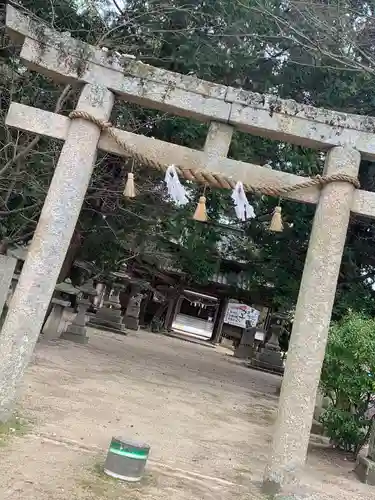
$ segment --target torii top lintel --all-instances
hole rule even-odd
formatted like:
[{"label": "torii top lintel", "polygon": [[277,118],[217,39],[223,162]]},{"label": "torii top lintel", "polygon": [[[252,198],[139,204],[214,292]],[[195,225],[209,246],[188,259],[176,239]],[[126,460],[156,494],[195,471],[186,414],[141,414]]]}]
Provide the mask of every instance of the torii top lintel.
[{"label": "torii top lintel", "polygon": [[227,123],[242,131],[257,135],[323,150],[327,150],[333,146],[344,145],[356,148],[364,158],[375,159],[375,118],[338,112],[299,104],[294,101],[277,99],[273,96],[259,94],[201,80],[193,76],[187,76],[153,67],[125,56],[119,57],[70,37],[70,34],[59,33],[31,19],[15,8],[7,5],[6,24],[9,33],[16,40],[24,42],[20,57],[28,67],[47,74],[56,80],[74,83],[88,83],[105,85],[119,97],[128,101],[159,109],[174,114],[191,117],[203,121],[215,121]]},{"label": "torii top lintel", "polygon": [[[325,151],[337,145],[356,149],[366,158],[375,159],[375,118],[348,114],[301,105],[293,101],[281,100],[200,80],[195,77],[183,75],[156,68],[128,58],[121,60],[109,57],[106,52],[72,38],[69,34],[59,33],[28,17],[8,4],[6,22],[8,32],[16,42],[22,44],[21,58],[29,68],[52,76],[55,80],[77,84],[87,83],[101,88],[106,87],[119,97],[128,101],[208,122],[215,122],[222,127],[235,128],[253,134],[316,148]],[[169,164],[174,163],[184,168],[206,169],[254,185],[294,185],[305,181],[305,177],[227,158],[216,154],[212,155],[185,147],[117,129],[117,134],[137,151],[149,158]],[[70,125],[68,117],[12,102],[6,120],[6,125],[62,140],[66,139]],[[357,189],[354,194],[351,213],[375,218],[375,193]],[[305,203],[317,203],[320,195],[319,188],[315,186],[285,195],[286,198]],[[97,147],[109,152],[127,156],[104,131]]]}]

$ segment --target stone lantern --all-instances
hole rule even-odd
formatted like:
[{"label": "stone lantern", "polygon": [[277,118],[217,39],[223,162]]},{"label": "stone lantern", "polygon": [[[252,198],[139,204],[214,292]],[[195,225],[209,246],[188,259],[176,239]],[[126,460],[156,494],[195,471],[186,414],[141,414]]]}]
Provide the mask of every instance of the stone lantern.
[{"label": "stone lantern", "polygon": [[91,279],[87,283],[79,287],[80,293],[78,297],[78,312],[73,321],[68,327],[66,331],[62,333],[61,338],[66,340],[70,340],[77,343],[84,344],[88,343],[89,337],[87,336],[86,319],[86,314],[87,310],[91,304],[92,298],[97,295],[97,291],[93,284]]}]

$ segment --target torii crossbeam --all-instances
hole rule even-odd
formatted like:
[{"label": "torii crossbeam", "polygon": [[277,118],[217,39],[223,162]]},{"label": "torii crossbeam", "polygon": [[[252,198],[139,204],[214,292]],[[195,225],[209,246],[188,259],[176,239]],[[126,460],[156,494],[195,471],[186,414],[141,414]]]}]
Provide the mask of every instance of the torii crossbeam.
[{"label": "torii crossbeam", "polygon": [[[306,106],[216,84],[152,67],[136,61],[114,60],[107,53],[54,31],[28,18],[12,7],[7,6],[7,29],[16,42],[22,42],[21,60],[30,68],[49,75],[56,80],[84,86],[76,108],[104,121],[109,119],[115,98],[121,99],[211,123],[204,150],[198,151],[124,131],[117,131],[120,136],[145,157],[169,164],[174,163],[186,168],[205,168],[253,185],[276,184],[291,185],[304,181],[302,177],[226,158],[234,129],[327,151],[325,170],[327,175],[343,173],[357,178],[361,157],[375,159],[375,118],[352,115]],[[64,144],[23,270],[1,333],[0,344],[0,418],[5,419],[13,408],[17,387],[33,351],[62,264],[81,209],[96,157],[97,148],[120,155],[126,154],[111,138],[94,124],[81,119],[70,120],[66,117],[12,102],[6,122],[9,126],[62,140]],[[347,230],[351,212],[369,217],[375,217],[375,193],[355,189],[351,183],[334,182],[320,189],[313,187],[286,196],[296,201],[317,205],[299,294],[283,383],[271,454],[263,483],[277,490],[292,476],[296,476],[305,462],[315,401]]]}]

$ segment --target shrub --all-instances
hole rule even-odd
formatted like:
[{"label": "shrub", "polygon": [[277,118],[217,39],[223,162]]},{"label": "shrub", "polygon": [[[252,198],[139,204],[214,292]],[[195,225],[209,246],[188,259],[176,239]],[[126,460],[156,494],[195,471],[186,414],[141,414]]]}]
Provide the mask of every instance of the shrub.
[{"label": "shrub", "polygon": [[339,322],[333,324],[330,330],[329,337],[322,373],[320,386],[324,395],[330,397],[330,405],[320,418],[327,434],[331,439],[332,443],[343,449],[357,454],[360,449],[366,442],[371,422],[369,411],[372,404],[372,397],[375,392],[374,376],[375,372],[375,320],[356,313],[350,313]]}]

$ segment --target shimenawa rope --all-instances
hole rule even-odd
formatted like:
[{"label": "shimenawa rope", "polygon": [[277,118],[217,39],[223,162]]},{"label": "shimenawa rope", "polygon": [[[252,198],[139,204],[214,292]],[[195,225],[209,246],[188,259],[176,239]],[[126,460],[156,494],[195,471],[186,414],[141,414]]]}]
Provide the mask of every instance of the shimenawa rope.
[{"label": "shimenawa rope", "polygon": [[[307,188],[315,186],[322,187],[332,182],[347,182],[352,184],[355,188],[359,188],[360,184],[357,178],[343,173],[338,173],[330,175],[324,176],[319,175],[308,178],[304,181],[293,185],[266,185],[254,186],[250,184],[243,183],[245,191],[257,194],[262,194],[270,196],[279,197]],[[72,111],[69,115],[69,119],[83,119],[95,124],[103,131],[106,131],[111,138],[127,153],[138,162],[163,172],[167,170],[168,166],[147,158],[127,145],[118,135],[110,122],[99,119],[84,111]],[[184,168],[176,166],[177,173],[185,179],[217,188],[234,189],[237,181],[221,174],[202,169],[190,168]]]}]

